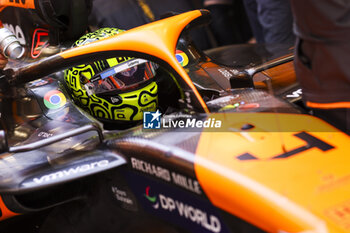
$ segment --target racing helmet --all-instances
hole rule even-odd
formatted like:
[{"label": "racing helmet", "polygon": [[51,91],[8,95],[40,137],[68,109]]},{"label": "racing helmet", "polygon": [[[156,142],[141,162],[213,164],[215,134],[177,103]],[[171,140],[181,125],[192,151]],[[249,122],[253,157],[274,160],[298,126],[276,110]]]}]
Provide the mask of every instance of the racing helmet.
[{"label": "racing helmet", "polygon": [[[154,79],[156,72],[156,65],[145,59],[129,57],[114,57],[104,60],[94,61],[67,69],[64,74],[65,82],[72,97],[77,104],[97,119],[104,123],[122,123],[127,124],[139,122],[143,117],[143,112],[148,111],[156,111],[158,104],[158,87]],[[116,28],[102,28],[83,36],[74,43],[72,47],[81,46],[94,41],[104,39],[124,31]]]}]

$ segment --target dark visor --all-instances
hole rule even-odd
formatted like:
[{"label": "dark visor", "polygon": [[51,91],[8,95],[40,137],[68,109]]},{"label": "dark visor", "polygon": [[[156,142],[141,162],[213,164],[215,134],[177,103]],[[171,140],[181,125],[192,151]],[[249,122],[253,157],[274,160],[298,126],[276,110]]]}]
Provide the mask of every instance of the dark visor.
[{"label": "dark visor", "polygon": [[97,74],[93,77],[84,85],[89,95],[94,94],[100,94],[106,92],[129,89],[136,85],[146,81],[154,77],[155,75],[155,69],[152,63],[146,60],[142,59],[133,59],[126,62],[121,63],[102,72]]}]

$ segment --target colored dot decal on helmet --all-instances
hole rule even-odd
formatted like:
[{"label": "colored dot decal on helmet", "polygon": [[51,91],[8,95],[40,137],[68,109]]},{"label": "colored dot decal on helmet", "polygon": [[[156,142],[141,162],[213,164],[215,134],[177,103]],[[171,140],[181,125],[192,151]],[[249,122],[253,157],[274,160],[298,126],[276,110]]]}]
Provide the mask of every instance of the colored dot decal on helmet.
[{"label": "colored dot decal on helmet", "polygon": [[188,56],[184,52],[180,50],[176,50],[176,54],[175,55],[178,61],[183,67],[187,65],[189,61]]},{"label": "colored dot decal on helmet", "polygon": [[44,97],[44,102],[45,106],[49,109],[56,109],[61,107],[65,105],[66,103],[66,98],[63,93],[57,90],[53,90],[48,92],[47,92]]}]

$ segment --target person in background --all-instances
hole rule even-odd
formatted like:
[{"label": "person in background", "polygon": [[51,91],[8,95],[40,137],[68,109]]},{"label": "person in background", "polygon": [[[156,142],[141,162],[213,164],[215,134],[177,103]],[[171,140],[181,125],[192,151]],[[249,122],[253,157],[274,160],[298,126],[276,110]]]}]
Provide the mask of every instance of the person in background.
[{"label": "person in background", "polygon": [[293,16],[292,14],[289,0],[243,0],[245,8],[252,30],[254,36],[257,43],[274,44],[288,44],[293,45],[295,41],[295,37],[293,31]]},{"label": "person in background", "polygon": [[[92,10],[89,19],[89,23],[93,29],[105,27],[115,27],[127,30],[159,19],[168,12],[181,13],[196,9],[200,4],[200,0],[177,0],[176,3],[172,0],[164,0],[160,1],[150,0],[137,0],[133,1],[125,0],[93,0]],[[190,33],[192,38],[197,46],[202,49],[208,49],[214,46],[207,33],[206,28],[194,28]]]},{"label": "person in background", "polygon": [[165,14],[170,12],[177,13],[181,13],[197,9],[205,8],[211,11],[212,20],[210,24],[206,26],[192,29],[190,34],[196,46],[203,50],[214,48],[220,46],[231,44],[244,43],[248,41],[252,36],[248,19],[245,13],[242,0],[179,0],[175,3],[171,0],[164,0],[160,1],[152,0],[137,0],[133,1],[125,0],[93,0],[93,4],[92,11],[89,18],[89,22],[92,28],[111,27],[115,27],[122,28],[126,30],[160,19]]},{"label": "person in background", "polygon": [[244,43],[248,42],[253,36],[247,16],[244,10],[243,0],[203,0],[203,6],[210,11],[212,16],[212,20],[209,26],[212,32],[218,46],[233,44]]},{"label": "person in background", "polygon": [[349,41],[350,35],[350,5],[348,1],[340,0],[306,0],[302,1],[294,0],[290,0],[295,21],[294,30],[297,37],[295,52],[295,59],[294,63],[297,77],[301,85],[303,92],[303,99],[307,107],[310,107],[313,111],[315,116],[322,118],[350,135],[350,45]]}]

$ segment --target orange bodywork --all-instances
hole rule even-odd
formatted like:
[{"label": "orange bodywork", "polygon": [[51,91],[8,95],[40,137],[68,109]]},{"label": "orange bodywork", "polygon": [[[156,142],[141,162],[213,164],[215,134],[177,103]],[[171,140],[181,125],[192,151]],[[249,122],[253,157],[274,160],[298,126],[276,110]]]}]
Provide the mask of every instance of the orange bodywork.
[{"label": "orange bodywork", "polygon": [[28,0],[24,1],[18,0],[0,0],[0,10],[4,9],[4,8],[9,6],[14,7],[24,8],[29,9],[35,9],[35,7],[34,0]]},{"label": "orange bodywork", "polygon": [[14,216],[19,215],[19,214],[13,212],[8,209],[4,203],[1,196],[0,197],[0,210],[2,214],[0,217],[0,221],[2,221],[8,218],[10,218]]},{"label": "orange bodywork", "polygon": [[328,109],[346,108],[350,108],[350,102],[342,102],[326,103],[316,103],[308,101],[307,100],[306,105],[309,107],[313,108]]},{"label": "orange bodywork", "polygon": [[259,81],[255,81],[254,84],[256,88],[262,88],[266,89],[268,88],[266,82],[264,82],[260,81],[261,80],[265,80],[266,78],[270,78],[272,87],[274,91],[277,91],[287,87],[291,85],[292,84],[296,83],[296,74],[295,74],[293,62],[288,62],[272,68],[271,68],[261,72],[254,75],[254,79],[255,79],[259,80]]},{"label": "orange bodywork", "polygon": [[[350,232],[350,172],[349,168],[350,160],[349,152],[350,138],[345,134],[326,124],[317,118],[307,115],[260,113],[237,113],[233,114],[213,114],[209,116],[222,121],[227,132],[203,132],[200,139],[196,153],[195,170],[198,179],[204,191],[213,204],[269,232]],[[319,142],[324,143],[329,146],[324,151],[307,143],[296,136],[300,131]],[[240,127],[248,123],[256,126],[247,132],[242,131]],[[238,159],[243,155],[248,154],[254,156],[254,159]],[[285,158],[275,158],[282,154],[290,156]]]}]

